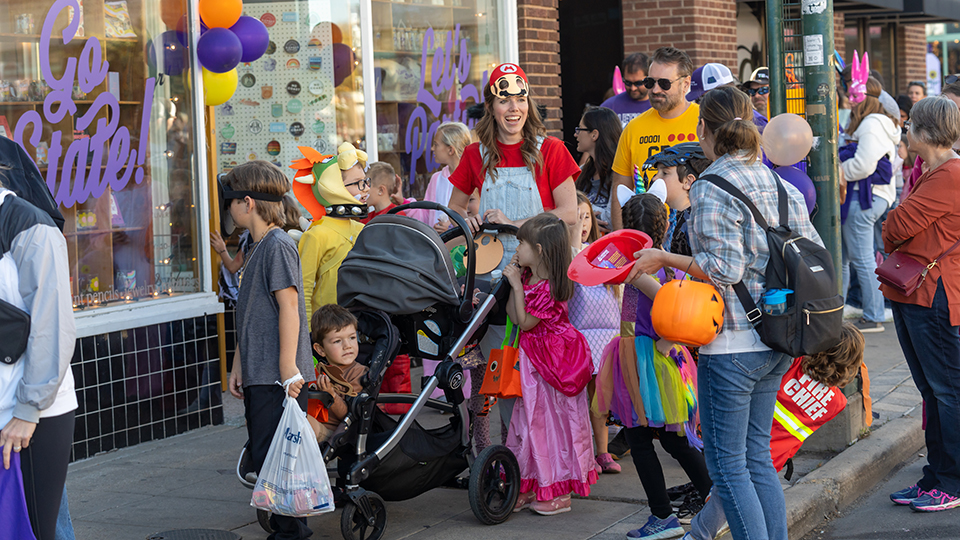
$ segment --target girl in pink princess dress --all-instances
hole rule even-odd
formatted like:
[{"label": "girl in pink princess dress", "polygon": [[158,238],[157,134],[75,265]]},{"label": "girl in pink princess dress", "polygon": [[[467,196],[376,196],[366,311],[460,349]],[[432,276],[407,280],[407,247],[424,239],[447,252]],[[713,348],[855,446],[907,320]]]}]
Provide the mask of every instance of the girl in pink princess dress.
[{"label": "girl in pink princess dress", "polygon": [[522,225],[517,235],[520,242],[513,260],[502,272],[512,288],[507,307],[508,314],[521,328],[519,362],[522,393],[513,411],[507,443],[518,459],[521,475],[521,492],[514,511],[530,508],[540,515],[553,515],[571,510],[571,492],[586,496],[599,477],[593,452],[586,387],[592,376],[593,365],[589,347],[584,336],[570,324],[566,302],[573,296],[574,286],[566,273],[572,258],[567,227],[555,214],[545,213],[532,218]]}]

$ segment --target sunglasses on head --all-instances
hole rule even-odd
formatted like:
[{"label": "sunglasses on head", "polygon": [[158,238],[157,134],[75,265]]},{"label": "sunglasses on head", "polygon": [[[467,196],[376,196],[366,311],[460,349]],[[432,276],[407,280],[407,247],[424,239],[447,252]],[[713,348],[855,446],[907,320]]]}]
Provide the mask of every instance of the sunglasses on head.
[{"label": "sunglasses on head", "polygon": [[685,77],[682,76],[671,81],[671,80],[663,78],[657,79],[650,77],[645,78],[640,82],[648,89],[652,89],[656,85],[660,87],[664,91],[669,91],[671,88],[673,83]]},{"label": "sunglasses on head", "polygon": [[750,96],[761,95],[765,95],[769,94],[770,90],[770,86],[765,86],[758,88],[749,88],[744,91]]},{"label": "sunglasses on head", "polygon": [[959,81],[960,81],[960,74],[953,74],[948,76],[944,79],[944,83],[950,85],[948,84],[953,84]]}]

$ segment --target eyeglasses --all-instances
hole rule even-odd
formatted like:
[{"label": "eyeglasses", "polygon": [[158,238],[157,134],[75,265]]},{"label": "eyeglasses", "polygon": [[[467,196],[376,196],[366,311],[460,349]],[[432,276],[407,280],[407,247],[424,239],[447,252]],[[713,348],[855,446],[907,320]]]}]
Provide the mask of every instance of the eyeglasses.
[{"label": "eyeglasses", "polygon": [[909,121],[904,122],[903,125],[904,130],[909,130],[911,126],[912,122],[908,120]]},{"label": "eyeglasses", "polygon": [[671,88],[673,83],[683,78],[685,78],[682,76],[673,80],[663,79],[665,78],[655,79],[649,76],[641,81],[643,85],[648,89],[652,89],[656,85],[660,87],[664,91],[669,91]]},{"label": "eyeglasses", "polygon": [[623,84],[628,88],[634,87],[638,88],[644,85],[646,80],[632,81],[626,79],[622,79]]},{"label": "eyeglasses", "polygon": [[345,187],[350,187],[358,184],[359,189],[362,191],[370,187],[371,185],[371,180],[368,178],[364,178],[354,182],[345,185]]},{"label": "eyeglasses", "polygon": [[747,88],[745,91],[748,95],[752,97],[756,95],[765,95],[769,94],[770,90],[770,86],[765,86],[758,88]]},{"label": "eyeglasses", "polygon": [[574,129],[575,135],[581,133],[588,133],[594,130],[589,128],[577,126]]}]

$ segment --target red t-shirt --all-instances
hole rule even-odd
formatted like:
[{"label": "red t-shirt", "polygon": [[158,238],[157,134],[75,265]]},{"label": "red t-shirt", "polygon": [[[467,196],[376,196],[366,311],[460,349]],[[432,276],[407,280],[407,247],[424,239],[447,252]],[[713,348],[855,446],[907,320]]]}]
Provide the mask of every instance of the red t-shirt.
[{"label": "red t-shirt", "polygon": [[[375,210],[368,212],[368,217],[363,219],[359,220],[361,223],[366,224],[375,217],[388,213],[392,209],[398,206],[392,203],[382,211],[378,212]],[[399,215],[407,215],[402,211],[397,213]]]},{"label": "red t-shirt", "polygon": [[778,391],[776,408],[771,433],[771,453],[773,464],[777,471],[781,470],[788,459],[795,455],[803,443],[793,432],[810,435],[845,408],[847,401],[842,391],[836,387],[827,387],[813,380],[801,370],[801,359],[797,358],[783,377]]},{"label": "red t-shirt", "polygon": [[[551,210],[555,208],[552,191],[570,177],[576,179],[581,170],[561,140],[553,137],[547,137],[541,146],[544,166],[537,169],[536,181],[544,210]],[[480,143],[473,143],[466,147],[460,163],[449,179],[453,186],[467,194],[471,194],[476,189],[481,189],[485,178],[481,176],[482,164],[480,149]],[[503,144],[497,141],[502,157],[499,167],[526,167],[520,148],[522,143],[511,145]]]}]

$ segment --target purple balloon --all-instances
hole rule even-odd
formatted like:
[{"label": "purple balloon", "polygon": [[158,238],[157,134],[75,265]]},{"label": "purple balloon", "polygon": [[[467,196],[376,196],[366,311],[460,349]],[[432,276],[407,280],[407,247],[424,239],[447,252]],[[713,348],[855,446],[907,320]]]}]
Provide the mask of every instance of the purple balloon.
[{"label": "purple balloon", "polygon": [[[181,45],[177,39],[175,31],[171,30],[163,33],[153,40],[147,43],[146,52],[148,64],[151,70],[156,70],[164,73],[170,76],[175,76],[181,74],[188,64],[187,49]],[[157,49],[162,49],[162,56],[158,58]],[[158,60],[162,58],[163,64],[158,66]]]},{"label": "purple balloon", "polygon": [[260,58],[265,52],[269,43],[269,34],[266,28],[262,22],[256,18],[244,15],[229,29],[239,38],[243,49],[241,61],[245,63],[252,62]]},{"label": "purple balloon", "polygon": [[[176,36],[180,43],[185,47],[189,47],[190,45],[187,32],[188,30],[188,20],[186,15],[183,15],[179,21],[176,28]],[[200,28],[201,26],[201,36],[209,29],[201,20]]]},{"label": "purple balloon", "polygon": [[800,191],[803,196],[808,212],[811,213],[816,205],[816,190],[813,182],[806,173],[792,166],[783,166],[773,169],[781,178],[794,186]]},{"label": "purple balloon", "polygon": [[340,43],[332,44],[333,52],[334,76],[334,86],[339,86],[353,71],[355,67],[355,59],[353,51],[348,45]]},{"label": "purple balloon", "polygon": [[224,28],[212,28],[203,34],[198,41],[197,50],[198,59],[203,67],[212,72],[219,73],[225,73],[235,68],[240,62],[242,54],[242,45],[239,38],[231,30]]}]

